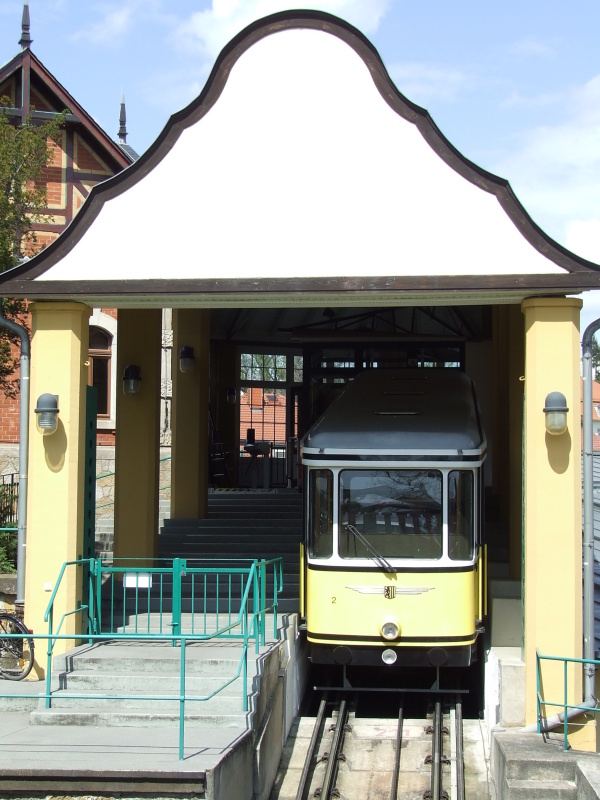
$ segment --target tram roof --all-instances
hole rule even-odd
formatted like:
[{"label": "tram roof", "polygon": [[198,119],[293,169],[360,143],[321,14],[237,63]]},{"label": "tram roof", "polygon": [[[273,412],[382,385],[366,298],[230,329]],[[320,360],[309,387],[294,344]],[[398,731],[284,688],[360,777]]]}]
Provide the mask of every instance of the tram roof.
[{"label": "tram roof", "polygon": [[344,454],[399,454],[415,456],[485,454],[486,442],[480,418],[473,381],[462,372],[452,369],[421,368],[402,370],[377,369],[363,372],[344,389],[304,438],[303,445],[305,454],[339,455]]}]

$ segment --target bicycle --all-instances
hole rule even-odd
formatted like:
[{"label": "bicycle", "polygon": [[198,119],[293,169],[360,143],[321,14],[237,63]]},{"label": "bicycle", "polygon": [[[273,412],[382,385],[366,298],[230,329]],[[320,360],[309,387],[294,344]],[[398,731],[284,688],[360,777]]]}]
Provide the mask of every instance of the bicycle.
[{"label": "bicycle", "polygon": [[[22,680],[29,674],[33,666],[34,658],[34,642],[27,627],[16,617],[6,612],[0,612],[0,678],[11,680]],[[4,634],[22,634],[24,638],[4,638]]]}]

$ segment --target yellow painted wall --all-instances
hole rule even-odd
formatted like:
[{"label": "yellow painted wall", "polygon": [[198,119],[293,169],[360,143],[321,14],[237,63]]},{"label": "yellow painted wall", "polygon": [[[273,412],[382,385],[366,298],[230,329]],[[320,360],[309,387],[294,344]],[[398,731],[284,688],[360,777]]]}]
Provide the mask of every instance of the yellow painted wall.
[{"label": "yellow painted wall", "polygon": [[[201,309],[174,309],[173,314],[173,330],[174,334],[173,355],[172,434],[172,462],[171,517],[176,518],[205,518],[207,511],[209,411],[208,407],[210,311]],[[181,373],[178,364],[179,349],[183,346],[190,346],[194,348],[195,366],[191,372]]]},{"label": "yellow painted wall", "polygon": [[[524,658],[526,665],[526,723],[536,720],[536,647],[542,654],[582,657],[582,585],[580,375],[579,313],[582,300],[570,298],[536,298],[523,301],[526,346],[525,381],[525,446],[524,521]],[[567,433],[553,437],[545,432],[543,409],[546,397],[551,391],[560,391],[565,395],[569,409]],[[562,670],[547,664],[543,674],[543,692],[548,699],[562,699]],[[570,673],[568,688],[570,702],[580,702],[582,698],[581,670],[573,669]]]},{"label": "yellow painted wall", "polygon": [[[114,558],[152,558],[157,555],[158,543],[159,455],[160,399],[161,378],[160,369],[162,318],[160,309],[121,309],[118,316],[118,348],[117,375],[120,384],[117,388],[117,422],[115,456],[115,525]],[[138,395],[124,395],[121,378],[126,364],[134,364],[141,367],[141,389]]]},{"label": "yellow painted wall", "polygon": [[[37,633],[45,633],[49,629],[43,619],[47,604],[63,563],[82,556],[83,527],[85,412],[85,389],[87,380],[88,324],[91,309],[81,303],[40,302],[31,305],[32,317],[32,337],[28,517],[26,569],[25,618],[27,625]],[[35,409],[38,397],[46,392],[59,395],[58,431],[49,436],[42,436],[35,427]],[[63,613],[76,608],[81,596],[81,571],[77,568],[68,568],[56,599],[55,620],[59,621]],[[63,627],[65,633],[80,632],[81,616],[68,617]],[[71,642],[57,642],[56,652],[72,647]],[[38,656],[46,651],[45,643],[39,642],[35,645]]]}]

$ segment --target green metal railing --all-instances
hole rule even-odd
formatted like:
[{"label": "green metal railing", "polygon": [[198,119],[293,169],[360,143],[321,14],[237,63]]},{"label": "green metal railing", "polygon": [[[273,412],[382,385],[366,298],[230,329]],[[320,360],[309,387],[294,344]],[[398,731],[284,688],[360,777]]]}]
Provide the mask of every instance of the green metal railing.
[{"label": "green metal railing", "polygon": [[[563,719],[563,745],[565,750],[569,750],[568,737],[568,729],[569,723],[568,710],[580,710],[582,714],[590,712],[596,714],[600,713],[600,708],[586,705],[571,703],[567,702],[568,690],[568,665],[572,664],[588,668],[593,665],[596,670],[600,665],[600,661],[581,658],[543,655],[536,650],[536,679],[537,701],[537,731],[541,734],[544,718],[542,710],[548,706],[558,709],[562,709]],[[561,701],[552,701],[543,698],[542,661],[557,662],[563,662],[563,697]]]},{"label": "green metal railing", "polygon": [[[52,672],[54,649],[58,641],[86,641],[90,643],[124,641],[167,642],[180,647],[178,694],[144,695],[118,694],[63,694],[66,699],[179,701],[179,759],[184,758],[185,703],[208,701],[242,676],[242,711],[248,712],[248,650],[253,641],[257,655],[266,641],[266,614],[273,613],[273,637],[277,638],[277,614],[278,596],[282,589],[282,558],[270,560],[239,562],[190,562],[183,559],[159,561],[131,561],[104,566],[101,559],[83,559],[63,564],[45,613],[48,634],[12,635],[11,638],[30,638],[47,642],[46,663],[46,693],[39,695],[50,709],[52,702]],[[200,696],[186,692],[186,649],[189,643],[208,642],[216,639],[235,639],[241,642],[241,654],[237,671],[209,694]],[[64,613],[56,626],[54,616],[55,601],[67,572],[88,570],[87,587],[89,601]],[[66,618],[81,614],[81,634],[61,633]],[[182,613],[184,588],[192,610],[187,614]],[[272,577],[273,584],[267,605],[267,576]],[[0,697],[28,697],[31,695],[11,693]],[[117,584],[122,584],[122,590],[116,591]],[[172,605],[168,613],[164,605]]]}]

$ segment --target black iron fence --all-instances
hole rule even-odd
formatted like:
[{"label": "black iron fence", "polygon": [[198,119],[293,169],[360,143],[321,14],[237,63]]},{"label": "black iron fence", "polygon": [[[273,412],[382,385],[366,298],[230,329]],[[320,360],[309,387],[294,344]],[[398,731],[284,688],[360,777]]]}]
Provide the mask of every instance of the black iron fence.
[{"label": "black iron fence", "polygon": [[18,473],[0,475],[0,527],[17,527],[17,511],[19,491],[19,477]]},{"label": "black iron fence", "polygon": [[11,474],[0,475],[0,573],[13,573],[16,569],[17,545],[17,531],[18,517],[17,512],[19,489],[19,476],[16,472]]}]

